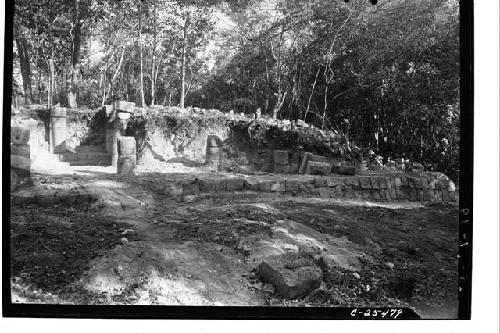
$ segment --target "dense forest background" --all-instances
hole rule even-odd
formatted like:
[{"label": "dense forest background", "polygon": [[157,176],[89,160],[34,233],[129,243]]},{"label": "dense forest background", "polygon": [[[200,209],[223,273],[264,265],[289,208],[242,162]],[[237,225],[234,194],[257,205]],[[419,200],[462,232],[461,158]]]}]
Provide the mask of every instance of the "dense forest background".
[{"label": "dense forest background", "polygon": [[126,0],[116,1],[94,0],[15,0],[14,35],[13,103],[16,107],[25,104],[40,104],[95,108],[119,98],[135,102],[140,106],[160,105],[185,107],[190,106],[248,113],[261,109],[263,114],[274,118],[301,119],[323,129],[335,130],[362,147],[369,147],[384,157],[405,157],[422,163],[430,169],[444,171],[454,178],[458,176],[459,120],[459,8],[457,0],[384,0],[373,6],[368,0],[309,0],[242,0],[232,1],[210,0]]}]

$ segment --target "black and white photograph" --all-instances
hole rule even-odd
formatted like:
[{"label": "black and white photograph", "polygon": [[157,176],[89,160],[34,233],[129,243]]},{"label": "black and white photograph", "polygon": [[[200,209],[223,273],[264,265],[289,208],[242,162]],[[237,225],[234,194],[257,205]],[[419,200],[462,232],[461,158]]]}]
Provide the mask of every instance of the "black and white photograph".
[{"label": "black and white photograph", "polygon": [[363,319],[466,319],[470,318],[472,242],[472,148],[471,27],[462,20],[469,6],[458,0],[123,0],[16,0],[6,18],[4,89],[4,210],[9,216],[4,221],[4,316],[7,305],[13,315],[94,317],[155,317]]}]

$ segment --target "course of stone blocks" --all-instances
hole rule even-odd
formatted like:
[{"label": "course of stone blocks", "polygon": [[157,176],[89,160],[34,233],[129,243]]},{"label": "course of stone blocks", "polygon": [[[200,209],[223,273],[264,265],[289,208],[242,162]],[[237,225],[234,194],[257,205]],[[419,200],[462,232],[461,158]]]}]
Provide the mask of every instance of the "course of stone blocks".
[{"label": "course of stone blocks", "polygon": [[457,196],[454,183],[442,173],[431,173],[416,174],[363,175],[353,176],[309,176],[265,177],[218,179],[203,179],[176,181],[165,184],[158,184],[159,190],[164,195],[190,201],[207,198],[216,193],[228,195],[237,195],[237,192],[263,192],[309,196],[325,198],[339,198],[390,201],[439,202],[453,202],[457,200]]}]

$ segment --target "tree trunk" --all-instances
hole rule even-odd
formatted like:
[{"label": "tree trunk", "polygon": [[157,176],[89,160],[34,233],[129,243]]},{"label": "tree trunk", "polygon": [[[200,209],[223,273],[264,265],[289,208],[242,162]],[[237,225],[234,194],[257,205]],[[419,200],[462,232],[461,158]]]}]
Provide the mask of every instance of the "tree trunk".
[{"label": "tree trunk", "polygon": [[181,73],[181,83],[180,104],[180,108],[184,108],[185,106],[185,70],[186,64],[187,34],[189,22],[189,15],[186,19],[184,26],[183,32],[182,51]]},{"label": "tree trunk", "polygon": [[77,108],[77,93],[75,83],[78,79],[79,69],[80,63],[81,47],[81,43],[82,25],[80,15],[79,0],[73,0],[73,25],[71,30],[72,44],[72,59],[67,92],[67,103],[70,108]]},{"label": "tree trunk", "polygon": [[157,29],[156,8],[156,3],[153,3],[153,47],[152,56],[151,77],[151,105],[155,105],[156,93],[156,58],[157,36]]},{"label": "tree trunk", "polygon": [[23,88],[25,105],[31,104],[32,97],[31,80],[31,72],[29,56],[26,40],[22,37],[16,38],[16,43],[18,51],[20,62],[21,72],[23,80]]},{"label": "tree trunk", "polygon": [[144,89],[143,60],[143,53],[142,32],[142,7],[140,3],[139,5],[139,34],[140,54],[140,84],[141,102],[141,106],[144,107],[145,105]]},{"label": "tree trunk", "polygon": [[303,120],[306,121],[307,116],[310,108],[310,104],[312,99],[313,93],[314,95],[314,90],[317,83],[317,79],[320,71],[320,68],[318,68],[318,69],[315,76],[315,80],[314,80],[310,96],[309,95],[308,103],[304,116]]}]

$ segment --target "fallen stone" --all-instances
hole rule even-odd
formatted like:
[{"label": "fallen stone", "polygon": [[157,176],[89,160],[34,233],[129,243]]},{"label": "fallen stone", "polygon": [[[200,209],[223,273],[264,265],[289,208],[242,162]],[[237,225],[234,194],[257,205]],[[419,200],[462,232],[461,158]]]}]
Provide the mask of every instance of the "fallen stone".
[{"label": "fallen stone", "polygon": [[282,296],[288,299],[294,299],[306,295],[320,286],[322,279],[322,270],[314,264],[312,260],[301,260],[300,256],[296,254],[279,256],[273,260],[267,260],[261,263],[258,268],[258,276],[263,282],[272,284],[277,292]]}]

